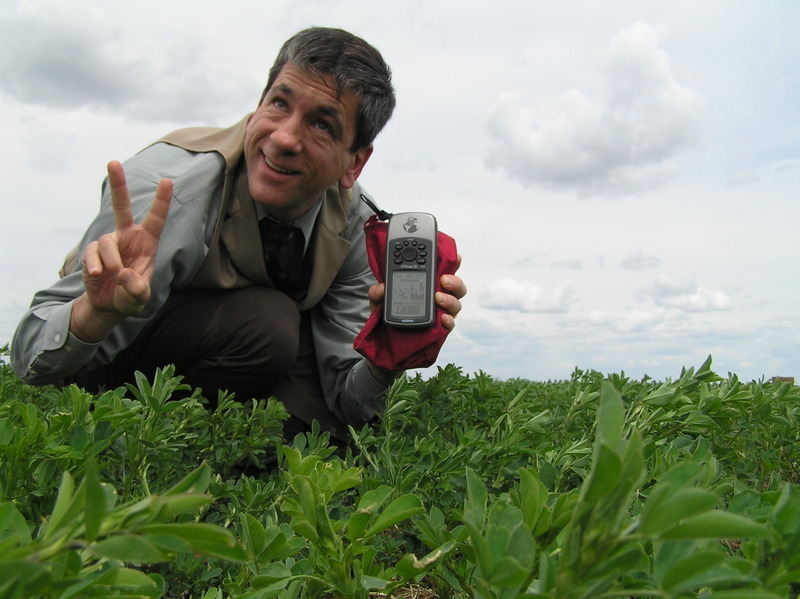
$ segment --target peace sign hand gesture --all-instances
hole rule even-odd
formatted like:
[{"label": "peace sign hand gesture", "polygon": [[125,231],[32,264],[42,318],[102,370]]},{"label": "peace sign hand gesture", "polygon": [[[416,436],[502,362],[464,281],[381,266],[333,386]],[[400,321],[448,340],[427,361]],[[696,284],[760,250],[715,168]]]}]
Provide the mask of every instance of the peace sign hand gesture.
[{"label": "peace sign hand gesture", "polygon": [[158,185],[153,204],[141,225],[134,224],[129,194],[124,169],[119,162],[113,161],[108,164],[108,178],[116,227],[115,231],[104,235],[87,246],[82,259],[82,269],[85,292],[74,302],[69,330],[80,339],[86,342],[97,342],[106,337],[111,330],[125,318],[141,311],[151,296],[150,281],[153,273],[159,241],[167,217],[173,189],[172,181],[163,178]]}]

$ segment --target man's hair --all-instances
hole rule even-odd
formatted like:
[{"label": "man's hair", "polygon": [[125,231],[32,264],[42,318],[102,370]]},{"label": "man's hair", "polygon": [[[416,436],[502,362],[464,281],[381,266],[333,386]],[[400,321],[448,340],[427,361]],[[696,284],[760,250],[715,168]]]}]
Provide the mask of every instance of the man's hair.
[{"label": "man's hair", "polygon": [[285,65],[289,63],[313,75],[333,77],[339,95],[349,89],[358,94],[359,100],[356,121],[356,132],[351,152],[370,145],[392,115],[396,100],[391,80],[391,71],[377,50],[362,39],[341,29],[314,27],[299,32],[285,42],[270,70],[267,84],[261,97],[262,101]]}]

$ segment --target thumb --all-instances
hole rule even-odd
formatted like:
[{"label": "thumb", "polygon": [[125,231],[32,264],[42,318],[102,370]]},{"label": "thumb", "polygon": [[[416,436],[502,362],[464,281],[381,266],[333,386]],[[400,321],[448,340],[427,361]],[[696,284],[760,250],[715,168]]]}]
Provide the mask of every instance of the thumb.
[{"label": "thumb", "polygon": [[132,308],[139,311],[150,298],[150,286],[147,279],[132,269],[127,268],[122,270],[118,273],[117,282],[124,290],[129,297],[128,302]]},{"label": "thumb", "polygon": [[371,286],[368,292],[368,295],[370,304],[370,308],[373,312],[383,301],[385,292],[385,283],[378,283],[378,284]]}]

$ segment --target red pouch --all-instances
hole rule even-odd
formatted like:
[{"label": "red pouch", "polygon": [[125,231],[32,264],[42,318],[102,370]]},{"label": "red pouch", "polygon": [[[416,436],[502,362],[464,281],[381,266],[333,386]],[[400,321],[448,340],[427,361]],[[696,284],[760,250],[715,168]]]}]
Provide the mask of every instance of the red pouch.
[{"label": "red pouch", "polygon": [[[386,325],[382,317],[383,306],[379,305],[373,312],[354,342],[354,349],[380,368],[396,371],[428,367],[435,363],[442,345],[449,332],[441,323],[441,316],[446,311],[436,306],[436,318],[432,326],[424,329],[398,329]],[[380,284],[385,281],[386,242],[388,224],[379,220],[378,215],[372,215],[364,225],[368,258],[371,269]],[[437,244],[437,291],[442,291],[439,280],[443,274],[454,274],[457,269],[457,251],[454,239],[443,233],[438,231]]]}]

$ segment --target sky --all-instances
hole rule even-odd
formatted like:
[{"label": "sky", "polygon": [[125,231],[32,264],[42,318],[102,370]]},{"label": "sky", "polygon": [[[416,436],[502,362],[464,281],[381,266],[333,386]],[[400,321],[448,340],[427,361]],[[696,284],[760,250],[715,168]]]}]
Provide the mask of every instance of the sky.
[{"label": "sky", "polygon": [[0,223],[0,345],[7,343],[36,291],[52,283],[63,258],[96,213],[107,161],[126,159],[168,131],[194,125],[229,126],[254,109],[279,46],[296,31],[312,25],[343,27],[376,45],[392,69],[399,104],[359,180],[385,210],[433,212],[441,230],[455,239],[464,262],[459,272],[469,289],[456,325],[440,355],[438,365],[455,364],[467,373],[484,372],[499,379],[564,380],[576,369],[668,380],[712,357],[714,371],[747,381],[778,376],[800,376],[800,117],[800,4],[793,0],[620,0],[616,1],[470,0],[269,0],[260,2],[203,0],[0,0],[0,200],[4,217]]}]

